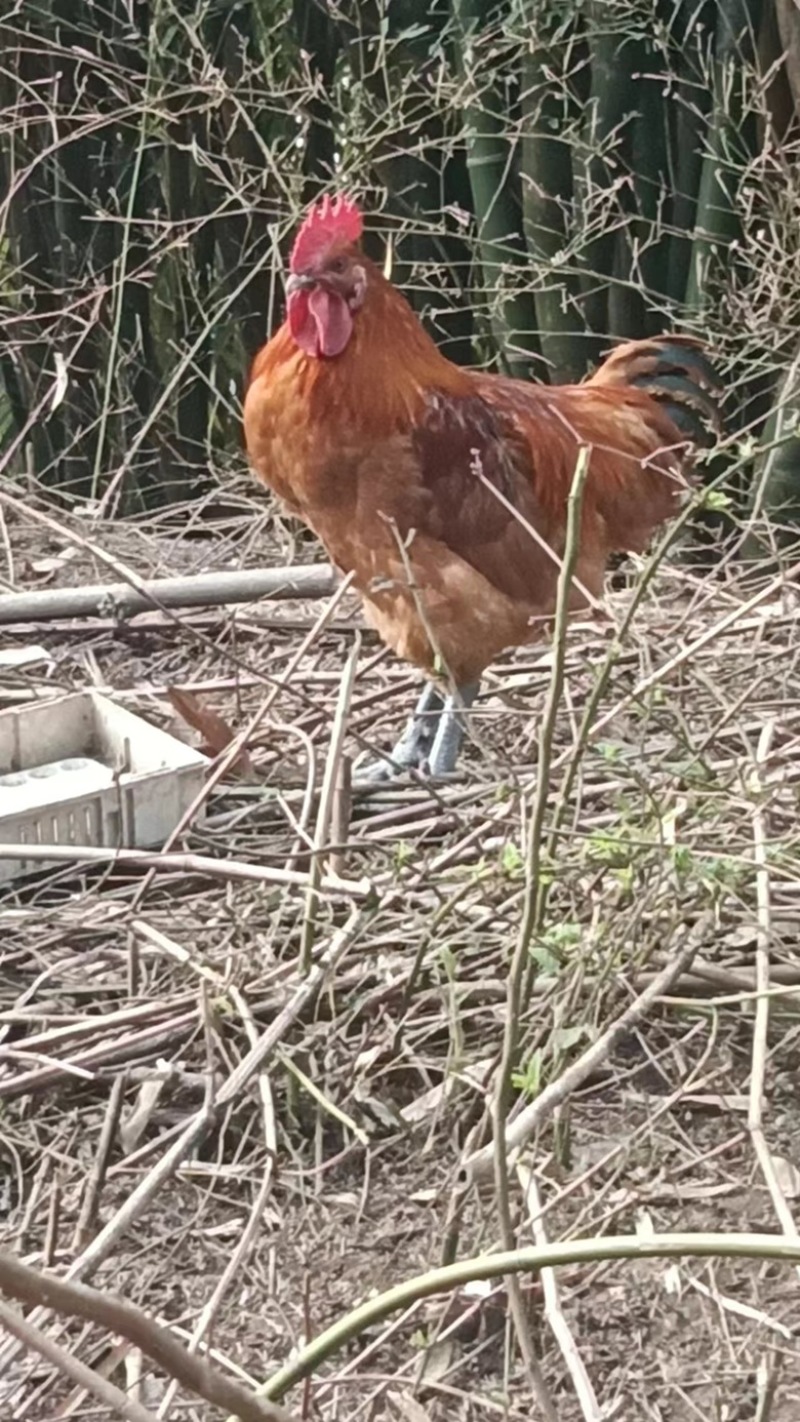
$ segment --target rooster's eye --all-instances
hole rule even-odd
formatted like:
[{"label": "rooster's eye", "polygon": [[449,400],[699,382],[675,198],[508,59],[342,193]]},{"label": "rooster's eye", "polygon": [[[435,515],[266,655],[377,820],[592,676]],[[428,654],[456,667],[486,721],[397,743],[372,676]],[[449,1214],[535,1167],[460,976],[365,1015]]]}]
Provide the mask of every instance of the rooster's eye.
[{"label": "rooster's eye", "polygon": [[339,257],[333,258],[328,269],[335,274],[340,274],[344,272],[346,264],[344,257]]}]

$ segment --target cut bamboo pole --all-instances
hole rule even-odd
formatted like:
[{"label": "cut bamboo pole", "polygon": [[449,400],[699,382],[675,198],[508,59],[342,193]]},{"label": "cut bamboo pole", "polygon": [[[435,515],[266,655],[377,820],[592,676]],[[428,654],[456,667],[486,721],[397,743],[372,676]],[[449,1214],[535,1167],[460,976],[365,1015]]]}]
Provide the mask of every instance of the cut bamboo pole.
[{"label": "cut bamboo pole", "polygon": [[315,564],[307,566],[221,572],[148,581],[136,588],[126,583],[50,589],[0,595],[0,625],[95,616],[125,618],[140,612],[165,607],[173,608],[222,605],[255,601],[264,598],[279,600],[298,598],[320,598],[332,595],[339,577],[329,564]]}]

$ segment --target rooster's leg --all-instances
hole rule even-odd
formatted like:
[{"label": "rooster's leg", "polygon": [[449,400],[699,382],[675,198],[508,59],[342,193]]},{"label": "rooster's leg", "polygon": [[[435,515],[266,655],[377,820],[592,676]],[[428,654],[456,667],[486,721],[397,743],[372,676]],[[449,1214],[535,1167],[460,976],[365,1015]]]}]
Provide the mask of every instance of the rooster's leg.
[{"label": "rooster's leg", "polygon": [[454,770],[464,737],[465,726],[462,712],[473,704],[479,691],[480,682],[476,682],[458,688],[454,694],[447,697],[437,721],[435,735],[426,766],[428,773],[433,777],[449,774]]},{"label": "rooster's leg", "polygon": [[388,755],[368,770],[369,780],[382,780],[412,768],[421,768],[428,756],[433,745],[445,701],[435,684],[427,684],[402,735]]},{"label": "rooster's leg", "polygon": [[405,769],[422,766],[433,744],[443,709],[446,703],[437,687],[430,683],[425,686],[404,732],[390,753],[391,761]]}]

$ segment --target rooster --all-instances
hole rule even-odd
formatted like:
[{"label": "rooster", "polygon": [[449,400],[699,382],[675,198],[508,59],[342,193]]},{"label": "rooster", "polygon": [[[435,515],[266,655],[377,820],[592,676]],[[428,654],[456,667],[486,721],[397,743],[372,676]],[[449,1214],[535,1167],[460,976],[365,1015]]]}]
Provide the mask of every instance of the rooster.
[{"label": "rooster", "polygon": [[567,502],[581,445],[590,446],[570,607],[575,610],[601,597],[608,557],[616,551],[643,551],[655,529],[676,512],[690,484],[691,451],[717,417],[718,378],[696,341],[676,336],[624,343],[582,384],[550,387],[456,366],[441,353],[403,296],[361,250],[362,213],[347,195],[312,205],[294,241],[286,283],[287,319],[253,362],[244,405],[245,443],[254,472],[317,534],[334,565],[353,576],[367,620],[398,655],[422,669],[430,679],[409,725],[378,774],[420,770],[438,778],[454,770],[464,733],[463,711],[474,703],[483,671],[504,649],[538,640],[552,619],[566,528]]}]

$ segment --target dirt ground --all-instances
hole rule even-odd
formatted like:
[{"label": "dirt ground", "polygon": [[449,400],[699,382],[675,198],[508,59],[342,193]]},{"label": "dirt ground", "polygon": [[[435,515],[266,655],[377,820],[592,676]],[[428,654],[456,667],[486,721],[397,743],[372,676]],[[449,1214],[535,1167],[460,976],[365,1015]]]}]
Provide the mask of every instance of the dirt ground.
[{"label": "dirt ground", "polygon": [[[415,677],[384,654],[346,597],[325,630],[315,631],[323,603],[267,604],[2,628],[0,647],[44,645],[51,663],[0,674],[0,707],[22,708],[52,691],[95,687],[194,745],[202,739],[167,698],[177,688],[237,731],[273,697],[248,745],[250,762],[226,774],[182,844],[187,853],[245,865],[263,878],[212,874],[192,860],[150,876],[124,864],[70,865],[11,886],[0,901],[0,1244],[18,1257],[124,1296],[201,1348],[223,1374],[253,1385],[271,1378],[304,1344],[368,1298],[446,1262],[494,1252],[508,1241],[493,1177],[464,1186],[462,1167],[488,1137],[507,1014],[507,981],[529,893],[538,740],[554,660],[549,648],[522,650],[491,669],[460,773],[451,785],[334,794],[332,828],[319,827],[318,806],[338,716],[346,715],[346,755],[389,743],[415,696]],[[800,1187],[798,1072],[800,874],[798,610],[794,598],[775,588],[753,607],[731,567],[705,583],[675,564],[657,574],[629,634],[614,644],[632,590],[612,594],[607,620],[575,624],[567,634],[566,683],[554,731],[537,882],[548,894],[526,952],[511,1113],[515,1115],[599,1041],[598,1059],[539,1125],[509,1177],[515,1244],[680,1232],[792,1234]],[[791,1263],[732,1257],[721,1250],[708,1257],[597,1259],[519,1278],[526,1322],[555,1418],[794,1422],[800,1414],[800,1292]],[[345,1340],[282,1400],[295,1417],[432,1419],[547,1416],[533,1392],[501,1277],[418,1300]],[[17,589],[117,580],[77,536],[144,577],[318,558],[314,545],[281,528],[265,504],[255,513],[99,527],[63,516],[63,533],[26,521],[7,528],[5,586]],[[161,1417],[209,1421],[226,1413],[180,1388],[112,1330],[49,1314],[40,1321],[47,1334]],[[0,1416],[33,1422],[116,1416],[59,1369],[0,1336]],[[605,1032],[685,947],[689,934],[695,957],[636,1023],[602,1049]],[[357,636],[359,666],[349,707],[335,709]],[[316,892],[307,872],[316,858],[343,886]],[[170,1168],[170,1148],[198,1120],[195,1136]],[[580,720],[595,696],[592,737],[581,745]]]}]

